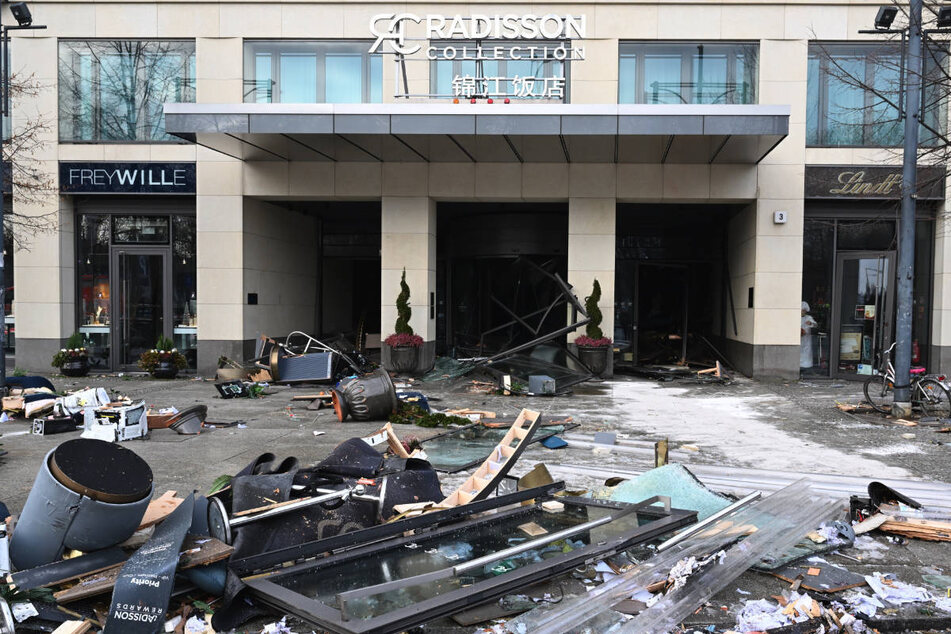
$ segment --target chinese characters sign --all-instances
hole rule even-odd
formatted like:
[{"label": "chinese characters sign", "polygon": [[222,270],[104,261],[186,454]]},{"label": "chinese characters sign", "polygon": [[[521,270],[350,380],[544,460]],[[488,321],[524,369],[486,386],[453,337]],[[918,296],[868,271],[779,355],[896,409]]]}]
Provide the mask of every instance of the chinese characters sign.
[{"label": "chinese characters sign", "polygon": [[565,96],[565,77],[553,77],[515,76],[511,78],[505,77],[474,77],[466,75],[453,77],[451,85],[453,97],[470,98],[491,98],[500,97],[537,98],[557,100],[563,100]]}]

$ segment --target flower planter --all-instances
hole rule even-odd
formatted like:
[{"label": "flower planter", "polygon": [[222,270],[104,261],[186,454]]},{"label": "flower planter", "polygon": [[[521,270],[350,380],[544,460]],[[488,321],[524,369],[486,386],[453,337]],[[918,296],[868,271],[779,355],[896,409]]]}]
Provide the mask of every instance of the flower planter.
[{"label": "flower planter", "polygon": [[419,354],[420,347],[416,346],[394,346],[389,348],[389,361],[386,365],[388,370],[401,374],[409,374],[415,372],[418,366]]},{"label": "flower planter", "polygon": [[342,422],[349,416],[358,421],[382,420],[387,418],[397,408],[398,404],[395,388],[386,370],[380,369],[373,372],[354,378],[332,390],[332,403],[338,419]]},{"label": "flower planter", "polygon": [[82,377],[88,375],[89,369],[88,358],[83,358],[67,361],[59,368],[62,374],[69,377]]},{"label": "flower planter", "polygon": [[154,378],[163,379],[173,379],[177,377],[178,369],[173,360],[169,359],[169,360],[160,360],[157,365],[151,373]]},{"label": "flower planter", "polygon": [[607,368],[608,360],[608,355],[611,350],[611,346],[578,346],[578,355],[583,365],[589,369],[595,376],[602,376]]}]

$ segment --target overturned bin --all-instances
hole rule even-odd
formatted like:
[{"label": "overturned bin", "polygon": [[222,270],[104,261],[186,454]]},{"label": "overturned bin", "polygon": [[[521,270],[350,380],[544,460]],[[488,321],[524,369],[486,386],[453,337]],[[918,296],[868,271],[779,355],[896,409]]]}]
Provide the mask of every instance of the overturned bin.
[{"label": "overturned bin", "polygon": [[398,408],[398,401],[395,387],[387,371],[381,368],[372,372],[345,380],[332,390],[332,403],[338,419],[342,422],[349,416],[358,421],[384,420]]},{"label": "overturned bin", "polygon": [[15,568],[22,570],[53,562],[61,557],[66,548],[87,552],[109,547],[123,542],[133,534],[142,519],[153,493],[153,476],[149,465],[135,453],[119,445],[99,440],[79,438],[62,443],[46,455],[19,519],[10,543],[10,558]]}]

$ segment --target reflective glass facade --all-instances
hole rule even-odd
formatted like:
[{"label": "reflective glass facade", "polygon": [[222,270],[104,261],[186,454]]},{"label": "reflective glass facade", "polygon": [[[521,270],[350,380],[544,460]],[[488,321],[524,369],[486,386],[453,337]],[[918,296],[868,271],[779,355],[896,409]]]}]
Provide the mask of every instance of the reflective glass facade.
[{"label": "reflective glass facade", "polygon": [[368,54],[369,42],[359,40],[317,41],[270,40],[266,41],[246,41],[244,48],[244,101],[254,103],[381,103],[383,99],[382,56]]},{"label": "reflective glass facade", "polygon": [[151,142],[181,141],[165,133],[163,105],[168,102],[195,102],[195,41],[154,41],[138,40],[88,41],[60,40],[59,45],[59,137],[61,142],[93,141]]},{"label": "reflective glass facade", "polygon": [[619,46],[619,63],[618,102],[624,104],[748,104],[757,102],[758,45],[751,43],[690,43],[658,42],[622,42]]}]

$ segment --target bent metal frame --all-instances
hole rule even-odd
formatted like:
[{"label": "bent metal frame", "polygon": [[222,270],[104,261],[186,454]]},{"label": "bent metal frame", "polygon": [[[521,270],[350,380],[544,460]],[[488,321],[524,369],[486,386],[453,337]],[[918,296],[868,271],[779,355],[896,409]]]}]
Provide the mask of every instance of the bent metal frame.
[{"label": "bent metal frame", "polygon": [[[532,505],[519,506],[478,518],[470,518],[424,532],[428,526],[417,522],[418,529],[415,534],[394,537],[381,541],[243,580],[256,596],[272,607],[295,615],[314,625],[342,634],[379,634],[394,633],[496,598],[516,589],[556,576],[592,559],[600,559],[651,540],[696,521],[696,512],[670,508],[668,498],[654,497],[637,504],[631,504],[571,497],[556,498],[567,506],[608,510],[608,515],[574,529],[581,531],[635,514],[639,520],[636,527],[603,541],[591,544],[554,558],[524,566],[498,576],[480,581],[371,618],[350,620],[346,610],[348,601],[370,595],[383,590],[382,586],[355,589],[336,595],[337,608],[280,585],[281,580],[306,574],[318,577],[331,566],[376,557],[386,552],[419,542],[432,542],[466,528],[486,528],[505,519],[529,515],[538,510],[543,502],[555,498],[547,496],[535,498]],[[454,576],[453,569],[506,556],[500,551],[458,566],[384,583],[388,591]],[[396,529],[401,522],[389,525]]]}]

